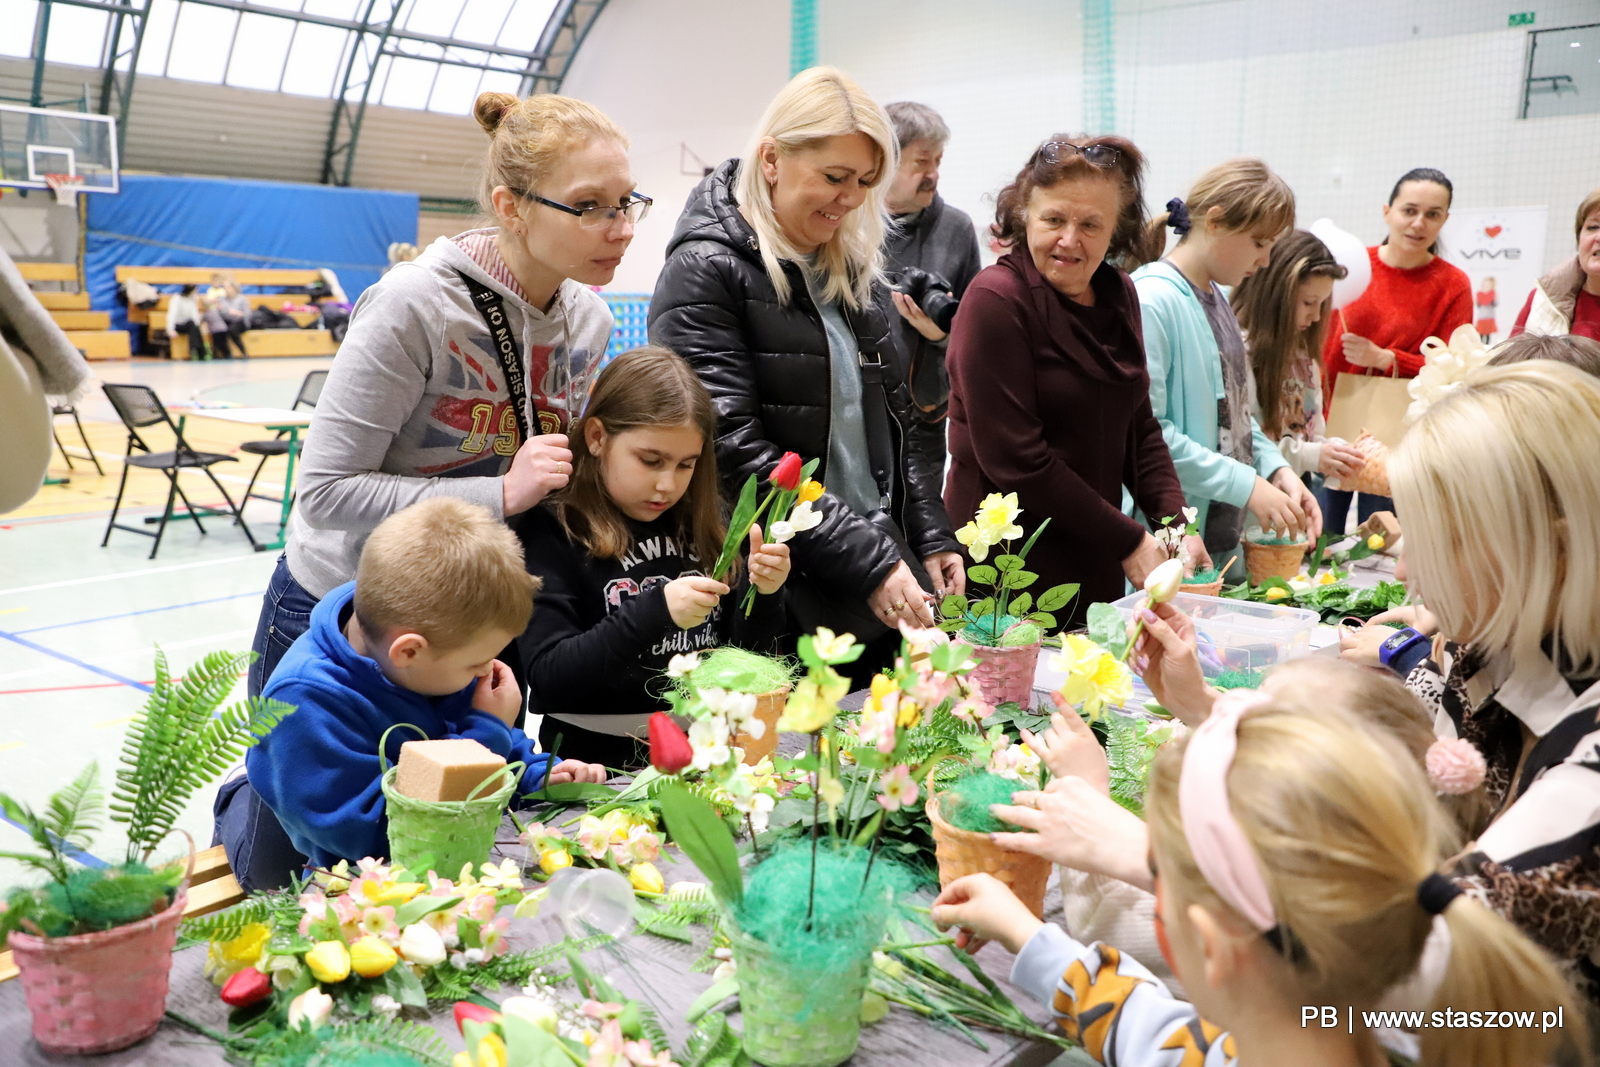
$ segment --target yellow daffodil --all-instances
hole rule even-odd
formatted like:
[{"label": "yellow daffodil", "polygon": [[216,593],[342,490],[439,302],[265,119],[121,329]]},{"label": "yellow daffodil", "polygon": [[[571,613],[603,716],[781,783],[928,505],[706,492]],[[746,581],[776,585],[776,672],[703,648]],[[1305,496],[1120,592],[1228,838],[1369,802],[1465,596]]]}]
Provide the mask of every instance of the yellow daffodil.
[{"label": "yellow daffodil", "polygon": [[989,494],[981,503],[974,522],[991,546],[1001,541],[1021,537],[1025,531],[1015,523],[1021,513],[1017,493],[1003,495],[996,493]]},{"label": "yellow daffodil", "polygon": [[1064,635],[1062,653],[1055,657],[1052,666],[1067,675],[1060,692],[1069,703],[1082,707],[1092,720],[1097,718],[1105,706],[1121,706],[1132,696],[1132,676],[1122,662],[1083,635]]},{"label": "yellow daffodil", "polygon": [[1339,579],[1331,572],[1323,572],[1318,579],[1318,584],[1327,585],[1336,583]]},{"label": "yellow daffodil", "polygon": [[349,968],[364,978],[374,978],[383,975],[395,966],[399,958],[394,948],[379,938],[369,936],[358,939],[349,949]]},{"label": "yellow daffodil", "polygon": [[878,711],[884,708],[884,700],[893,694],[899,691],[898,685],[892,677],[886,674],[877,674],[872,677],[870,684],[870,692],[869,703],[872,710]]},{"label": "yellow daffodil", "polygon": [[1380,533],[1374,533],[1367,538],[1366,543],[1367,547],[1373,551],[1378,551],[1384,548],[1385,542],[1383,535]]},{"label": "yellow daffodil", "polygon": [[347,978],[351,969],[351,958],[349,950],[342,941],[330,940],[317,943],[305,956],[306,963],[318,981],[331,984],[340,982]]},{"label": "yellow daffodil", "polygon": [[976,562],[982,562],[986,559],[990,543],[985,539],[983,534],[973,521],[968,523],[956,531],[955,536],[960,543],[968,548],[969,555]]},{"label": "yellow daffodil", "polygon": [[567,851],[559,849],[547,849],[541,851],[539,859],[540,869],[547,875],[552,875],[557,871],[572,865],[573,861],[571,856]]},{"label": "yellow daffodil", "polygon": [[665,889],[664,877],[653,863],[644,862],[633,865],[628,872],[628,880],[635,891],[656,894],[663,893]]},{"label": "yellow daffodil", "polygon": [[388,880],[378,885],[370,881],[363,884],[363,893],[372,906],[398,906],[411,900],[427,887],[422,883],[416,882],[400,883]]},{"label": "yellow daffodil", "polygon": [[855,643],[855,635],[848,633],[836,635],[833,631],[825,627],[819,627],[811,639],[813,649],[818,658],[829,664],[833,664],[847,655]]},{"label": "yellow daffodil", "polygon": [[829,668],[824,668],[822,681],[810,675],[801,680],[788,698],[777,726],[778,731],[812,733],[827,725],[838,713],[838,702],[849,692],[849,681]]},{"label": "yellow daffodil", "polygon": [[220,986],[231,976],[247,967],[256,966],[271,935],[271,927],[264,923],[251,923],[244,926],[238,936],[228,941],[210,943],[204,971]]},{"label": "yellow daffodil", "polygon": [[812,479],[807,479],[800,487],[798,499],[800,503],[814,502],[821,498],[825,490],[823,484]]}]

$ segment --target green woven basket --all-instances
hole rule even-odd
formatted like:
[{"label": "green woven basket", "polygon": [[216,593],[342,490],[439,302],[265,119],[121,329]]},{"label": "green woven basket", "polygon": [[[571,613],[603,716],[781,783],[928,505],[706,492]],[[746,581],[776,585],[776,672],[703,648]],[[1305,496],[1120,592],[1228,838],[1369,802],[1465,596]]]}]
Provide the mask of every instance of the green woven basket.
[{"label": "green woven basket", "polygon": [[833,1067],[850,1058],[859,1042],[861,1005],[867,987],[870,952],[856,959],[842,961],[838,970],[825,973],[799,973],[773,957],[767,945],[734,930],[730,935],[741,986],[740,998],[745,1052],[765,1067]]},{"label": "green woven basket", "polygon": [[[393,787],[399,767],[389,765],[384,753],[389,730],[385,732],[378,751],[383,769],[381,788],[386,800],[390,862],[419,876],[429,869],[446,878],[457,879],[463,866],[469,864],[475,869],[490,857],[503,813],[521,777],[524,763],[518,760],[491,774],[463,801],[427,801],[405,796]],[[499,781],[493,792],[478,796],[479,792]],[[425,732],[411,724],[400,724],[415,730],[426,739]]]}]

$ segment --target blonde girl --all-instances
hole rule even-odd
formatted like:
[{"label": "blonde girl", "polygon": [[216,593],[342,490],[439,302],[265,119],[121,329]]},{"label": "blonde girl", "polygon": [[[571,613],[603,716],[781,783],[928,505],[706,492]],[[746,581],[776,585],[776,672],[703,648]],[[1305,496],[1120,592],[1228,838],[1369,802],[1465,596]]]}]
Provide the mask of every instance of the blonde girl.
[{"label": "blonde girl", "polygon": [[[1049,1006],[1067,1033],[1098,1061],[1167,1067],[1317,1064],[1326,1067],[1372,1067],[1392,1063],[1497,1067],[1587,1059],[1587,1037],[1581,1010],[1554,964],[1511,926],[1464,895],[1438,872],[1453,834],[1420,769],[1398,741],[1339,711],[1295,711],[1266,694],[1238,692],[1222,697],[1203,726],[1158,757],[1149,785],[1150,859],[1163,952],[1193,1001],[1179,1002],[1141,965],[1109,945],[1083,945],[1055,926],[1043,924],[991,875],[968,876],[947,886],[933,906],[934,922],[961,927],[958,943],[993,938],[1018,954],[1011,980]],[[1374,1015],[1397,989],[1424,987],[1428,1012],[1404,1019]],[[1532,1012],[1532,1027],[1470,1028],[1446,1013]],[[1040,794],[1018,793],[1018,802],[1032,803]],[[1324,1026],[1323,1005],[1332,1008],[1333,1024]],[[1391,1029],[1396,1023],[1417,1029],[1413,1035]]]},{"label": "blonde girl", "polygon": [[940,496],[944,461],[943,427],[913,420],[902,357],[888,336],[898,321],[880,272],[887,189],[898,163],[898,145],[888,115],[859,85],[838,70],[818,67],[798,74],[769,105],[743,157],[722,163],[692,194],[671,243],[650,307],[650,339],[683,355],[705,383],[718,409],[718,460],[727,489],[734,494],[750,475],[766,478],[786,451],[821,460],[818,477],[829,489],[817,506],[822,523],[796,539],[795,615],[803,631],[821,624],[866,639],[870,650],[852,667],[862,681],[890,660],[900,641],[897,624],[932,625],[928,593],[964,590],[964,571]]},{"label": "blonde girl", "polygon": [[539,731],[543,749],[576,758],[630,769],[643,765],[647,753],[640,744],[649,715],[661,708],[671,658],[730,644],[772,653],[785,630],[785,604],[777,594],[790,572],[788,545],[762,543],[760,527],[752,531],[748,574],[758,594],[747,618],[729,575],[727,583],[707,573],[719,556],[726,531],[715,456],[716,417],[710,397],[690,367],[678,356],[654,345],[621,354],[600,374],[576,436],[572,481],[550,500],[514,520],[529,571],[544,579],[533,618],[517,646],[529,685],[531,711],[545,716]]},{"label": "blonde girl", "polygon": [[361,296],[317,407],[314,432],[307,439],[286,549],[269,584],[256,634],[248,691],[257,695],[285,650],[309,623],[310,611],[328,591],[352,579],[365,537],[386,517],[421,499],[444,494],[482,505],[499,519],[524,512],[567,483],[572,459],[565,434],[608,344],[613,322],[604,300],[590,288],[610,281],[650,201],[635,190],[624,133],[596,107],[574,98],[545,94],[520,100],[505,93],[483,93],[476,99],[475,118],[489,137],[479,201],[497,225],[437,240],[412,261],[398,263]]},{"label": "blonde girl", "polygon": [[[1248,511],[1264,531],[1315,538],[1320,534],[1320,513],[1312,496],[1252,415],[1248,359],[1240,327],[1223,291],[1268,264],[1273,244],[1294,224],[1295,200],[1287,184],[1258,159],[1240,158],[1217,165],[1200,176],[1186,198],[1176,198],[1148,226],[1143,256],[1150,261],[1132,274],[1140,300],[1151,385],[1151,404],[1164,432],[1186,499],[1200,511],[1198,521],[1210,556],[1220,562],[1236,554]],[[1162,259],[1168,226],[1179,235],[1178,245]]]},{"label": "blonde girl", "polygon": [[1362,457],[1343,439],[1326,437],[1320,352],[1329,319],[1333,285],[1348,273],[1314,234],[1296,229],[1274,244],[1268,266],[1240,281],[1229,300],[1245,338],[1254,388],[1254,413],[1259,425],[1297,475],[1350,476],[1362,465]]}]

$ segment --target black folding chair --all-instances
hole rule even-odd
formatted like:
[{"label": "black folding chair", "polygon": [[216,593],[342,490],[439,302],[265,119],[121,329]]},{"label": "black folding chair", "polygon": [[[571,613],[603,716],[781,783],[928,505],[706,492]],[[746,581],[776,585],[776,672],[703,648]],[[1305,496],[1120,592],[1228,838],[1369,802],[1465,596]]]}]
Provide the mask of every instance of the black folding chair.
[{"label": "black folding chair", "polygon": [[[251,497],[282,503],[280,498],[253,493],[253,487],[266,463],[271,457],[287,455],[290,445],[284,438],[287,432],[281,430],[274,439],[251,441],[240,444],[240,451],[261,456],[260,460],[248,483],[245,495],[241,502],[241,509]],[[290,410],[297,410],[303,405],[310,408],[315,408],[329,373],[326,369],[310,371],[303,381],[298,394]]]},{"label": "black folding chair", "polygon": [[57,448],[63,456],[70,470],[76,470],[71,458],[55,430],[54,416],[71,415],[74,421],[88,456],[98,473],[103,476],[104,471],[88,439],[75,406],[68,404],[53,404],[52,409],[52,434]]},{"label": "black folding chair", "polygon": [[[187,442],[154,391],[143,385],[106,383],[102,388],[130,434],[117,496],[102,544],[104,548],[114,528],[155,538],[149,558],[154,559],[168,522],[173,515],[174,497],[180,498],[202,535],[207,532],[200,520],[200,511],[190,502],[178,483],[178,472],[185,468],[202,470],[221,495],[252,546],[257,547],[248,527],[243,524],[239,506],[234,503],[210,468],[219,462],[237,462],[236,456],[196,451]],[[169,492],[164,510],[154,532],[116,522],[124,492],[129,468],[160,469],[169,479]],[[139,429],[165,424],[174,433],[175,447],[171,451],[153,452],[139,434]]]}]

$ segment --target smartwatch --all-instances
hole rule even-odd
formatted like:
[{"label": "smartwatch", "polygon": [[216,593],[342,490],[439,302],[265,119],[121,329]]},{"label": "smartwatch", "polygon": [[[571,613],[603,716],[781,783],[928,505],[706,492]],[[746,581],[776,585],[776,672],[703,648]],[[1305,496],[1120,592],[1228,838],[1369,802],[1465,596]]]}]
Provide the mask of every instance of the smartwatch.
[{"label": "smartwatch", "polygon": [[1430,645],[1430,639],[1413,628],[1405,627],[1397,631],[1381,644],[1378,653],[1379,662],[1385,667],[1398,671],[1395,661],[1420,644]]}]

